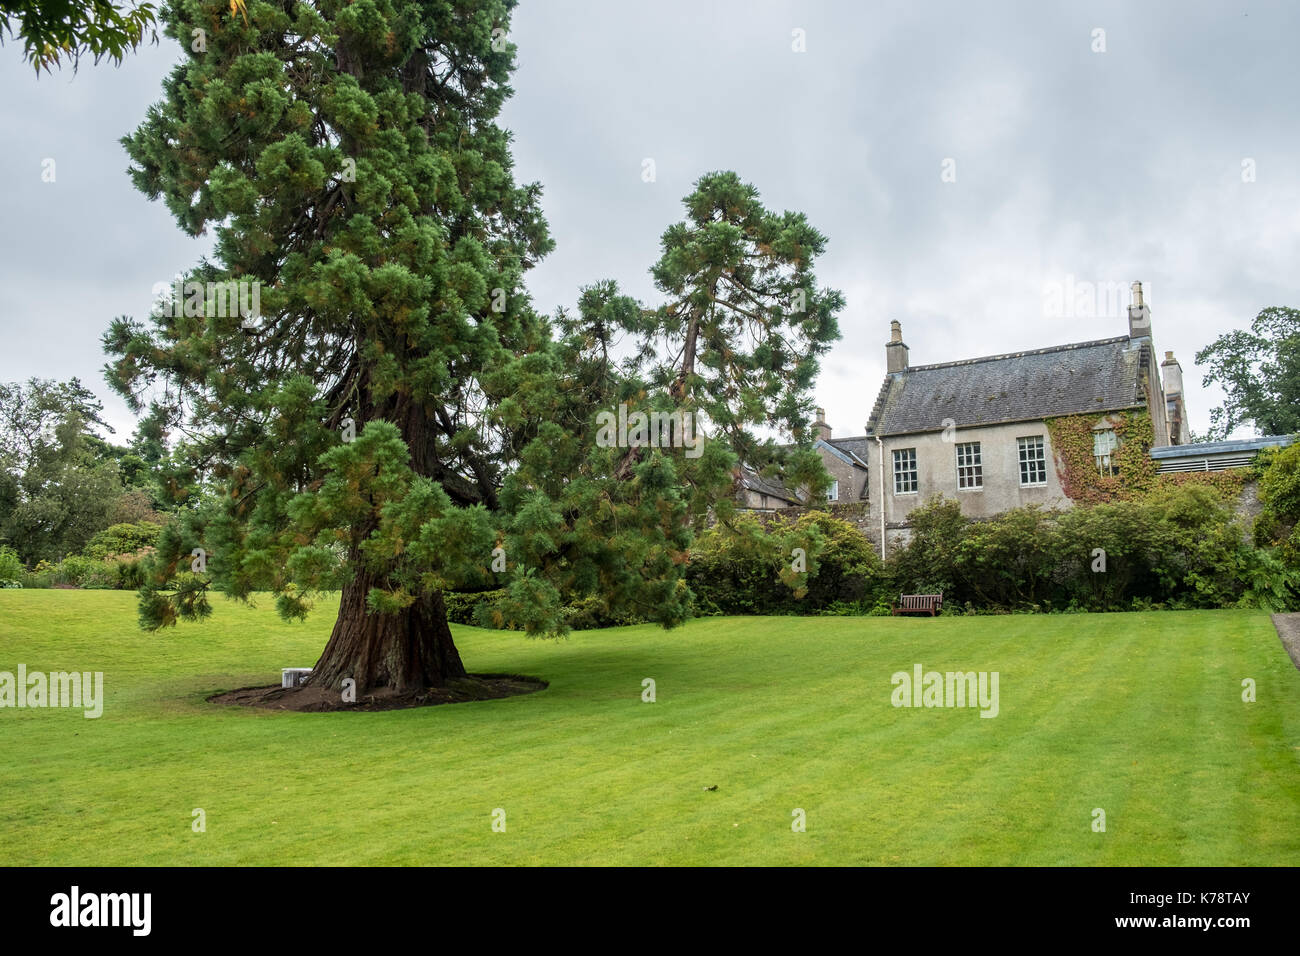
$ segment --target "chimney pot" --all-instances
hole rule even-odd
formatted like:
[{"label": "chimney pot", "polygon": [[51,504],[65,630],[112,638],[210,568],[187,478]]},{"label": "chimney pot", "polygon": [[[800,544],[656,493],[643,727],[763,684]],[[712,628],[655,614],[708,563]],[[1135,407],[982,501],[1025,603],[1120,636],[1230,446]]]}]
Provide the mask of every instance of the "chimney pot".
[{"label": "chimney pot", "polygon": [[890,343],[902,343],[901,324],[898,320],[891,320],[891,334]]},{"label": "chimney pot", "polygon": [[1151,313],[1149,307],[1145,304],[1141,281],[1134,281],[1131,286],[1133,297],[1133,301],[1128,310],[1129,326],[1129,333],[1131,340],[1151,339]]}]

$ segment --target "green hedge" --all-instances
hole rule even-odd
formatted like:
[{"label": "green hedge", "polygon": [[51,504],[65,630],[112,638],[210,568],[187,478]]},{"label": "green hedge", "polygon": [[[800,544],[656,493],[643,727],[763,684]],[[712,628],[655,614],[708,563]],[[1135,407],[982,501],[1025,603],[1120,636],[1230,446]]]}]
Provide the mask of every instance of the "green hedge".
[{"label": "green hedge", "polygon": [[42,561],[31,571],[24,570],[18,579],[22,587],[31,588],[71,587],[91,589],[112,589],[135,590],[142,586],[145,580],[144,555],[117,555],[101,559],[80,555],[72,555],[57,564]]},{"label": "green hedge", "polygon": [[981,610],[1078,610],[1099,611],[1156,608],[1212,608],[1246,606],[1280,610],[1300,606],[1300,576],[1269,551],[1253,545],[1250,529],[1213,487],[1189,485],[1156,491],[1141,501],[1120,501],[1053,512],[1030,507],[1011,510],[987,521],[965,519],[956,502],[940,498],[911,513],[912,536],[909,545],[891,555],[887,570],[898,592],[945,592],[945,606]]}]

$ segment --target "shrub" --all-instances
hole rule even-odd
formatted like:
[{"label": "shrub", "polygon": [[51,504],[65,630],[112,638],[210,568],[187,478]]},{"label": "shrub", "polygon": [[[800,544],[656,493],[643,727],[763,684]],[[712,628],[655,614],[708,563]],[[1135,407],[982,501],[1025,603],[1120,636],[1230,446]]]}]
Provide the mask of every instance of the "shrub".
[{"label": "shrub", "polygon": [[597,596],[589,596],[564,605],[564,621],[572,630],[585,630],[644,623],[643,619],[630,612],[614,613],[609,610],[605,602]]},{"label": "shrub", "polygon": [[15,550],[7,546],[0,546],[0,587],[10,588],[15,587],[22,587],[22,579],[26,570],[23,563]]},{"label": "shrub", "polygon": [[133,555],[156,545],[162,526],[145,522],[140,523],[121,523],[113,525],[95,534],[87,544],[82,553],[89,557],[102,559],[111,555],[128,554]]},{"label": "shrub", "polygon": [[24,572],[21,578],[23,588],[50,588],[54,582],[56,566],[47,560],[40,560],[31,571]]},{"label": "shrub", "polygon": [[145,584],[146,576],[146,562],[151,552],[147,550],[135,555],[114,555],[100,560],[83,555],[70,555],[56,565],[42,560],[31,572],[22,572],[20,586],[31,588],[47,588],[63,586],[91,589],[113,589],[136,590]]},{"label": "shrub", "polygon": [[476,611],[480,605],[490,606],[495,600],[504,594],[504,588],[495,590],[469,593],[463,592],[444,592],[443,597],[447,612],[448,621],[452,623],[477,626]]},{"label": "shrub", "polygon": [[1270,449],[1260,455],[1256,464],[1259,481],[1259,498],[1263,507],[1255,526],[1255,540],[1258,545],[1277,548],[1277,557],[1291,569],[1300,569],[1300,441],[1281,449]]},{"label": "shrub", "polygon": [[[443,596],[449,622],[466,625],[493,628],[500,627],[491,615],[494,605],[507,594],[505,588],[479,592],[444,592]],[[612,614],[598,597],[592,596],[566,604],[563,611],[566,624],[573,630],[583,630],[642,623],[642,619],[630,613]]]},{"label": "shrub", "polygon": [[1300,574],[1267,552],[1253,547],[1247,530],[1217,489],[1209,485],[1188,484],[1155,488],[1145,498],[1079,506],[1062,512],[1033,508],[1014,509],[989,520],[973,521],[962,517],[954,503],[939,500],[913,512],[914,534],[908,546],[892,555],[887,569],[897,591],[945,590],[945,607],[965,605],[974,610],[1126,610],[1151,607],[1186,608],[1254,606],[1278,609],[1298,604]]},{"label": "shrub", "polygon": [[884,586],[880,563],[868,539],[853,525],[823,512],[806,512],[795,518],[774,518],[765,525],[751,515],[743,515],[728,525],[718,524],[700,534],[693,545],[686,578],[694,594],[695,614],[769,614],[862,613],[875,604]]},{"label": "shrub", "polygon": [[945,593],[945,603],[956,598],[958,582],[954,575],[956,570],[956,553],[969,522],[962,516],[958,502],[939,496],[910,513],[911,537],[907,546],[891,553],[887,566],[887,575],[892,593]]}]

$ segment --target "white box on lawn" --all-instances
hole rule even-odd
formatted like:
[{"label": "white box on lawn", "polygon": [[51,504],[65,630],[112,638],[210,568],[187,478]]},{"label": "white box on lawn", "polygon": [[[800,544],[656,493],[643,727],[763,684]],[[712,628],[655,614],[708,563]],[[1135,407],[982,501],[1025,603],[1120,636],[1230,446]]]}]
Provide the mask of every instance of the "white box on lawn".
[{"label": "white box on lawn", "polygon": [[312,668],[282,668],[282,688],[293,688],[301,686],[312,672]]}]

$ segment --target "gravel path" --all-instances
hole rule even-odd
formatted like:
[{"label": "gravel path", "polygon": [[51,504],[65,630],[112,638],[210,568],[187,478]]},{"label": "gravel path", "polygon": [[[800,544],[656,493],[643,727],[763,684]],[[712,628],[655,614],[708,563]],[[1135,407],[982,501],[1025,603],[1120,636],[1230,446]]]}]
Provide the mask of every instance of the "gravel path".
[{"label": "gravel path", "polygon": [[1297,668],[1300,669],[1300,613],[1272,614],[1272,619],[1283,645]]}]

